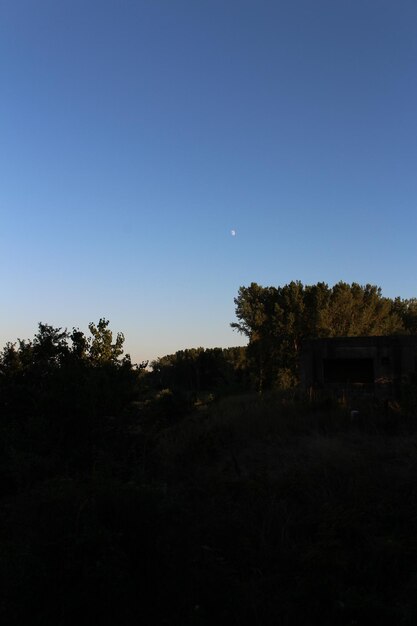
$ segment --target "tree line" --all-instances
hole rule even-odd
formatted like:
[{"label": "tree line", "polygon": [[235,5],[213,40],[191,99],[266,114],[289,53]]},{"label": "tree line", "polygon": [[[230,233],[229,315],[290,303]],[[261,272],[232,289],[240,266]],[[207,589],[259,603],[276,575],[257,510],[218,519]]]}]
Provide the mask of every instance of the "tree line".
[{"label": "tree line", "polygon": [[90,470],[93,466],[99,450],[111,442],[111,434],[117,424],[127,418],[132,402],[137,396],[139,375],[147,364],[132,365],[129,355],[123,355],[124,334],[119,333],[114,337],[107,320],[102,317],[97,324],[91,323],[89,337],[77,328],[70,332],[41,322],[33,340],[20,340],[6,345],[0,354],[0,401],[3,471],[2,475],[6,491],[20,490],[27,483],[60,473],[71,475]]},{"label": "tree line", "polygon": [[303,340],[311,338],[404,334],[415,334],[417,330],[417,299],[388,298],[383,296],[381,288],[373,285],[340,282],[331,287],[322,281],[312,285],[304,285],[299,281],[293,281],[283,286],[275,287],[263,287],[253,282],[247,287],[241,287],[235,300],[237,321],[230,325],[248,338],[247,363],[253,387],[260,391],[267,388],[292,387],[299,383],[299,358]]},{"label": "tree line", "polygon": [[299,380],[299,359],[303,339],[321,337],[400,334],[417,333],[417,299],[385,298],[378,286],[340,283],[330,287],[324,283],[304,285],[298,280],[286,285],[277,287],[263,287],[255,283],[240,289],[235,300],[237,321],[231,325],[248,338],[247,347],[182,350],[149,363],[132,364],[130,356],[124,353],[124,334],[112,332],[105,317],[89,325],[89,335],[74,327],[71,331],[41,323],[33,339],[8,343],[0,353],[0,404],[4,487],[13,490],[28,481],[61,472],[72,475],[91,469],[99,457],[116,450],[118,438],[124,442],[129,427],[171,423],[216,398],[248,391],[296,387]]},{"label": "tree line", "polygon": [[[377,287],[344,284],[304,286],[296,282],[280,287],[242,286],[236,299],[236,328],[248,338],[248,347],[183,350],[136,366],[124,352],[124,334],[112,332],[105,317],[89,325],[87,333],[40,324],[33,339],[8,343],[0,353],[0,581],[0,621],[11,626],[98,622],[130,626],[145,618],[150,626],[162,624],[349,624],[363,617],[368,624],[377,613],[380,623],[415,624],[414,554],[409,547],[415,530],[410,523],[409,497],[417,476],[412,454],[416,401],[409,415],[395,416],[394,428],[402,428],[401,445],[388,439],[369,448],[369,438],[378,415],[366,422],[363,445],[355,431],[349,446],[350,423],[340,408],[315,406],[283,394],[241,394],[246,391],[295,385],[298,377],[298,357],[304,337],[417,332],[417,301],[384,298]],[[377,422],[377,441],[381,441],[381,422]]]}]

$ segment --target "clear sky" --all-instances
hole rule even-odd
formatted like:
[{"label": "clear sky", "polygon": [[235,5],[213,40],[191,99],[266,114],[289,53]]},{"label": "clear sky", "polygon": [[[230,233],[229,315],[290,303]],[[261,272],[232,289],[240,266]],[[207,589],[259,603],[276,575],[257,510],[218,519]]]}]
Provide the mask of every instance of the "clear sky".
[{"label": "clear sky", "polygon": [[417,297],[416,269],[417,253],[417,3],[413,0],[251,0],[0,0],[0,342],[33,336],[39,321],[86,330],[89,322],[106,316],[113,330],[126,333],[126,348],[135,360],[158,357],[186,347],[239,345],[245,341],[230,329],[238,287],[253,282],[276,286],[298,279],[305,283],[345,281],[378,284],[386,296]]}]

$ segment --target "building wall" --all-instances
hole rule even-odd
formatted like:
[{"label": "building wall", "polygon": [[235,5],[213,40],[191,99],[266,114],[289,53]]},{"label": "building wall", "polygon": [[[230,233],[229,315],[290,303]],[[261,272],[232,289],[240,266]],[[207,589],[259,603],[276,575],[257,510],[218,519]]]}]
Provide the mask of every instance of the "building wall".
[{"label": "building wall", "polygon": [[304,389],[314,388],[330,390],[343,387],[371,393],[381,396],[398,396],[400,383],[405,378],[416,371],[417,357],[417,336],[378,336],[376,337],[355,337],[318,339],[306,340],[303,344],[301,359],[301,384]]}]

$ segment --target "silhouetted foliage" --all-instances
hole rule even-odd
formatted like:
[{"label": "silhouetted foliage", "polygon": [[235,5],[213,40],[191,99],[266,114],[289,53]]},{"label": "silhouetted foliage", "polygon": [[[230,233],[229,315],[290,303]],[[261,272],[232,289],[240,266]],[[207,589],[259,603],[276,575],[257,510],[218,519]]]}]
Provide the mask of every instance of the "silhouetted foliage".
[{"label": "silhouetted foliage", "polygon": [[122,424],[131,403],[137,395],[137,371],[133,368],[128,355],[122,358],[124,337],[119,333],[114,344],[107,320],[101,319],[97,327],[91,323],[92,338],[87,337],[80,331],[74,329],[72,333],[41,323],[33,341],[19,341],[15,344],[7,344],[0,356],[0,409],[2,417],[2,425],[6,430],[9,453],[18,457],[27,468],[27,481],[33,481],[62,470],[71,475],[85,468],[93,466],[96,452],[110,432]]},{"label": "silhouetted foliage", "polygon": [[205,392],[228,393],[241,391],[247,387],[246,372],[246,351],[244,347],[222,349],[218,348],[210,349],[199,348],[179,351],[174,354],[162,357],[151,363],[152,371],[151,380],[158,389],[180,390],[193,393]]},{"label": "silhouetted foliage", "polygon": [[[75,624],[206,626],[253,626],[323,626],[368,624],[414,626],[417,615],[416,589],[415,442],[417,434],[416,383],[411,379],[404,391],[404,408],[368,401],[360,408],[362,419],[353,423],[345,408],[325,398],[307,399],[293,391],[229,395],[248,386],[246,349],[185,350],[155,361],[152,372],[123,355],[123,334],[113,335],[106,320],[90,325],[91,337],[76,328],[70,332],[41,323],[34,339],[7,344],[0,355],[0,621],[9,626],[71,626]],[[273,305],[272,294],[255,288],[246,319],[250,359],[262,356],[267,375],[275,353],[280,359],[281,386],[291,386],[292,362],[281,344],[270,355],[264,332],[273,313],[280,324],[268,337],[296,350],[304,329],[303,315],[294,313],[288,330],[283,312],[302,309],[303,289],[295,284],[284,296],[281,312]],[[407,319],[409,332],[413,328],[413,305],[395,301],[396,319]],[[328,332],[328,321],[317,310],[310,327]],[[326,301],[326,289],[320,288],[311,300]]]},{"label": "silhouetted foliage", "polygon": [[295,386],[299,379],[299,355],[303,339],[325,337],[382,335],[417,332],[417,305],[415,300],[390,299],[382,296],[381,289],[372,285],[347,284],[342,281],[331,287],[324,283],[304,286],[300,281],[294,281],[282,287],[262,287],[254,283],[247,287],[241,287],[235,300],[237,320],[230,325],[249,339],[247,354],[254,387],[261,391],[266,388]]}]

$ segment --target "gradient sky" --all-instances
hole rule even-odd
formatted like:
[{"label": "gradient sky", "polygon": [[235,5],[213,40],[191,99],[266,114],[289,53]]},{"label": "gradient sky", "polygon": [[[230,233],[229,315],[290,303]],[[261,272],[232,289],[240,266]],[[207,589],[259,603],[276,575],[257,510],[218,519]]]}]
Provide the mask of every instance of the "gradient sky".
[{"label": "gradient sky", "polygon": [[239,286],[252,282],[275,286],[299,279],[304,283],[348,281],[378,284],[386,296],[417,297],[416,269],[417,253],[417,2],[395,0],[252,0],[0,0],[0,343],[33,336],[39,321],[86,330],[89,322],[106,316],[113,330],[126,333],[126,348],[135,361],[160,356],[187,347],[240,345],[245,341],[228,327],[234,319],[234,302]]}]

